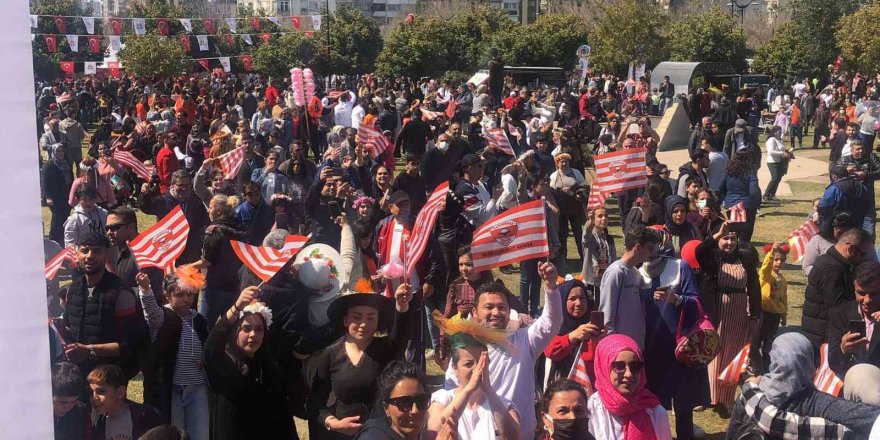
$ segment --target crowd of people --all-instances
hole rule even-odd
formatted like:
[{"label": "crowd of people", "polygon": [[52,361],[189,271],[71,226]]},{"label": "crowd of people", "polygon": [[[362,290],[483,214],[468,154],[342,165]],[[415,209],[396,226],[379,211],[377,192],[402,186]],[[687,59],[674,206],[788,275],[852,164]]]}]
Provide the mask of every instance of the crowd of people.
[{"label": "crowd of people", "polygon": [[[304,420],[309,439],[655,439],[703,437],[692,413],[711,409],[730,421],[728,438],[864,438],[873,429],[880,407],[880,355],[871,332],[880,316],[880,268],[874,248],[876,215],[874,183],[880,176],[880,162],[873,153],[878,81],[835,74],[819,95],[810,91],[818,84],[800,79],[770,90],[696,90],[684,98],[694,129],[676,179],[656,156],[660,139],[649,116],[662,114],[675,99],[669,78],[649,93],[647,78],[624,83],[609,75],[592,77],[581,88],[527,87],[495,75],[482,85],[364,75],[297,106],[291,88],[278,78],[213,73],[151,81],[130,76],[72,78],[38,87],[37,109],[43,201],[50,214],[45,242],[47,261],[67,246],[75,250],[75,264],[48,284],[55,429],[57,439],[296,439],[294,417]],[[790,308],[783,268],[790,250],[786,243],[769,243],[762,260],[751,241],[760,208],[771,203],[797,142],[812,125],[819,145],[830,144],[830,184],[807,218],[821,230],[807,245],[802,269],[808,278],[801,328],[785,328]],[[518,295],[490,270],[478,270],[471,250],[475,230],[497,215],[538,198],[544,200],[550,256],[497,268],[520,279]],[[644,147],[648,185],[613,194],[618,206],[587,209],[593,155]],[[179,206],[191,230],[172,271],[139,267],[128,243],[146,228],[144,218],[162,219]],[[275,276],[265,282],[237,257],[232,241],[281,250],[292,234],[309,236],[308,244]],[[446,181],[450,189],[424,251],[410,274],[401,270],[416,217],[435,188]],[[823,346],[833,372],[845,383],[840,397],[821,393],[811,384]],[[382,132],[392,146],[375,157],[357,134],[361,125]],[[721,374],[748,343],[752,346],[742,381],[721,380]],[[514,157],[492,147],[485,133],[499,127],[510,140]],[[232,179],[218,157],[240,147],[245,155]],[[124,151],[154,170],[146,180],[117,157]],[[428,361],[446,371],[441,387],[425,378]],[[143,386],[143,403],[128,399],[128,387],[136,376]],[[756,172],[765,162],[773,178],[762,195]],[[623,227],[622,249],[608,229],[614,219]],[[696,344],[704,355],[681,354],[683,338]],[[761,124],[761,113],[775,106],[775,123]],[[735,221],[728,210],[742,206],[745,218]],[[768,133],[764,152],[757,140],[761,127]],[[695,329],[705,330],[701,341],[688,339]]]}]

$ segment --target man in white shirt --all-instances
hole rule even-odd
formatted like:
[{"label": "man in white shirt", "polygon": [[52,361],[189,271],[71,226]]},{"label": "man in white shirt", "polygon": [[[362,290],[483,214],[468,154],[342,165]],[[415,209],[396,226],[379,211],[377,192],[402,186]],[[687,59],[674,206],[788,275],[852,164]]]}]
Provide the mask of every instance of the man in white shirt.
[{"label": "man in white shirt", "polygon": [[351,111],[351,128],[358,129],[361,123],[365,116],[365,110],[360,101],[357,101]]},{"label": "man in white shirt", "polygon": [[340,125],[346,128],[352,127],[352,112],[354,103],[352,102],[350,94],[346,91],[339,96],[339,101],[334,107],[334,116],[336,125]]}]

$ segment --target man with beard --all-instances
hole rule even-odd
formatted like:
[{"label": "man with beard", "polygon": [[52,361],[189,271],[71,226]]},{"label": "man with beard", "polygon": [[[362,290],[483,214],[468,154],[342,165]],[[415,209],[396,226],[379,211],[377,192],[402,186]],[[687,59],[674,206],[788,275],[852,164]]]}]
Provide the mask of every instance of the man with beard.
[{"label": "man with beard", "polygon": [[131,208],[124,205],[109,211],[106,220],[106,234],[112,246],[109,250],[108,259],[110,266],[114,268],[114,273],[122,281],[124,286],[132,290],[137,286],[136,276],[140,271],[149,275],[151,288],[156,292],[162,292],[163,272],[157,268],[150,268],[140,269],[128,245],[129,241],[139,235],[136,212]]},{"label": "man with beard", "polygon": [[65,353],[69,360],[79,366],[84,375],[97,365],[112,364],[122,367],[129,379],[135,376],[139,370],[135,353],[141,344],[148,341],[148,328],[137,299],[118,277],[105,269],[110,242],[104,235],[92,232],[79,236],[76,248],[77,270],[68,289],[67,306],[62,322],[70,338],[65,347]]},{"label": "man with beard", "polygon": [[180,206],[192,232],[189,234],[184,252],[176,261],[176,265],[191,263],[199,260],[203,237],[200,231],[204,230],[208,223],[208,215],[204,204],[194,193],[192,189],[192,177],[184,170],[176,170],[171,177],[171,185],[167,194],[163,195],[159,194],[158,183],[143,183],[138,201],[139,206],[142,212],[155,216],[158,222],[176,207]]},{"label": "man with beard", "polygon": [[[518,328],[507,336],[505,346],[489,345],[488,350],[489,361],[488,374],[491,386],[499,396],[511,401],[519,408],[529,408],[534,406],[535,398],[535,377],[534,366],[537,359],[553,338],[557,335],[563,319],[561,296],[557,289],[557,270],[553,264],[541,262],[538,268],[539,273],[544,281],[545,306],[540,316],[530,325],[524,328]],[[509,331],[511,302],[514,297],[503,284],[496,282],[488,282],[475,291],[473,319],[488,328],[500,331]],[[537,421],[534,411],[521,411],[520,440],[533,439]],[[451,389],[457,386],[452,362],[446,372],[446,388]]]}]

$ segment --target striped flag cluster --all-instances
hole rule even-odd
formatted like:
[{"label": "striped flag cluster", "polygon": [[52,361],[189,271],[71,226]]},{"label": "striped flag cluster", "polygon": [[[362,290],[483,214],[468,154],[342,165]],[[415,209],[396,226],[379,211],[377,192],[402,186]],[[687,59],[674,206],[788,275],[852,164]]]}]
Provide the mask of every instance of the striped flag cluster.
[{"label": "striped flag cluster", "polygon": [[258,277],[265,282],[269,281],[276,273],[282,269],[296,253],[270,247],[259,246],[255,246],[235,240],[229,240],[233,250],[241,262],[246,266]]},{"label": "striped flag cluster", "polygon": [[291,254],[291,257],[295,256],[306,244],[311,238],[311,234],[307,236],[297,235],[288,235],[285,240],[285,243],[281,249],[282,252],[286,252]]},{"label": "striped flag cluster", "polygon": [[363,124],[359,126],[357,134],[357,142],[359,143],[371,153],[372,157],[377,157],[392,146],[390,141],[380,132]]},{"label": "striped flag cluster", "polygon": [[239,172],[243,162],[245,154],[245,147],[239,147],[218,157],[221,169],[224,175],[224,179],[231,180],[236,178]]},{"label": "striped flag cluster", "polygon": [[129,247],[138,265],[142,269],[149,267],[157,267],[167,272],[173,269],[175,260],[182,254],[185,249],[190,229],[189,225],[179,205],[158,222],[129,242]]},{"label": "striped flag cluster", "polygon": [[647,186],[646,159],[646,150],[642,148],[632,148],[595,156],[594,160],[597,176],[596,181],[605,194],[614,193],[631,189]]},{"label": "striped flag cluster", "polygon": [[828,343],[823,343],[820,348],[820,362],[816,373],[814,377],[813,382],[817,390],[834,396],[838,395],[844,384],[842,380],[838,378],[830,367],[828,359]]},{"label": "striped flag cluster", "polygon": [[572,368],[567,378],[577,383],[583,387],[588,395],[593,394],[594,389],[587,371],[586,363],[581,356],[581,353],[588,347],[584,346],[586,341],[581,341],[577,352],[578,354],[573,363]]},{"label": "striped flag cluster", "polygon": [[418,261],[422,256],[426,248],[431,234],[434,229],[435,224],[440,212],[444,207],[446,196],[449,191],[449,183],[446,181],[436,187],[427,201],[418,214],[411,232],[407,251],[408,257],[406,262],[405,273],[412,274]]},{"label": "striped flag cluster", "polygon": [[792,257],[795,262],[799,262],[805,254],[806,248],[812,238],[819,232],[819,228],[817,224],[811,220],[807,220],[803,225],[790,234],[787,240],[790,246]]},{"label": "striped flag cluster", "polygon": [[431,121],[435,120],[440,117],[445,117],[446,115],[443,111],[431,111],[426,108],[422,107],[420,110],[422,117],[427,120]]},{"label": "striped flag cluster", "polygon": [[547,226],[543,200],[536,200],[518,206],[503,213],[489,220],[474,232],[471,250],[475,271],[484,271],[525,260],[549,256],[549,245],[547,237]]},{"label": "striped flag cluster", "polygon": [[746,222],[747,217],[746,210],[743,202],[740,202],[735,205],[729,208],[728,215],[729,222],[734,223],[741,223]]},{"label": "striped flag cluster", "polygon": [[74,247],[68,246],[62,250],[45,265],[44,272],[46,279],[50,280],[54,279],[58,271],[63,267],[66,262],[75,262],[76,254]]},{"label": "striped flag cluster", "polygon": [[719,376],[718,380],[731,383],[736,383],[741,375],[745,372],[747,368],[750,349],[750,344],[746,344],[743,348],[724,369]]},{"label": "striped flag cluster", "polygon": [[487,143],[488,148],[491,148],[511,156],[515,156],[515,154],[511,144],[504,131],[500,128],[491,128],[493,129],[484,130],[484,137]]},{"label": "striped flag cluster", "polygon": [[132,170],[136,175],[148,182],[152,177],[154,167],[146,165],[129,152],[117,149],[112,152],[112,159]]},{"label": "striped flag cluster", "polygon": [[587,203],[587,210],[591,211],[595,209],[603,208],[608,195],[599,187],[598,181],[592,183],[590,190]]}]

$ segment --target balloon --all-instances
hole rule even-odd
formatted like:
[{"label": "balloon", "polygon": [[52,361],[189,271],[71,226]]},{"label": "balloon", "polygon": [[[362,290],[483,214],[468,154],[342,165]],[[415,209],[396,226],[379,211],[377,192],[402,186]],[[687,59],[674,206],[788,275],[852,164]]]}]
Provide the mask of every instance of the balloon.
[{"label": "balloon", "polygon": [[315,83],[313,73],[311,69],[305,68],[303,71],[304,82],[305,88],[305,97],[306,101],[310,101],[315,94]]}]

